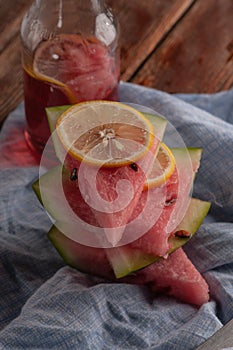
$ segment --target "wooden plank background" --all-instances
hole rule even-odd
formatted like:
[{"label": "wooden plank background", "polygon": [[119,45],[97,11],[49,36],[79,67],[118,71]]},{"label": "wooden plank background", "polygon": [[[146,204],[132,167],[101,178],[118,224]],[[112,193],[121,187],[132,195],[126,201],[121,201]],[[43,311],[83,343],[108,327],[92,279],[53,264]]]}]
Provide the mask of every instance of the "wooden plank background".
[{"label": "wooden plank background", "polygon": [[178,22],[176,26],[154,51],[137,74],[130,81],[139,84],[157,88],[171,93],[180,92],[192,93],[199,92],[212,93],[223,90],[230,89],[233,85],[233,0],[206,0],[204,1],[196,1],[185,16]]},{"label": "wooden plank background", "polygon": [[[121,29],[120,41],[121,51],[121,80],[128,81],[173,93],[180,92],[204,92],[211,93],[231,88],[233,84],[233,0],[116,0],[106,0],[118,17]],[[0,0],[0,123],[4,120],[10,111],[16,107],[23,98],[23,91],[19,33],[22,17],[31,4],[33,0]]]}]

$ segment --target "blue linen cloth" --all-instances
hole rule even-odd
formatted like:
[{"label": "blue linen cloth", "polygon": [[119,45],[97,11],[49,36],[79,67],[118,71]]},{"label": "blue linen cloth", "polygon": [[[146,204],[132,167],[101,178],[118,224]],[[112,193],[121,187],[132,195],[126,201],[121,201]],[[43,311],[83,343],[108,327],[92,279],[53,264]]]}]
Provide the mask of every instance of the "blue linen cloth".
[{"label": "blue linen cloth", "polygon": [[38,202],[30,186],[38,176],[38,164],[29,152],[23,138],[24,122],[24,107],[22,103],[9,116],[1,132],[0,149],[1,149],[0,192],[0,349],[56,349],[105,350],[109,349],[188,350],[194,349],[219,329],[233,317],[233,157],[233,90],[211,95],[181,95],[173,96],[163,92],[128,83],[120,83],[120,100],[150,107],[166,117],[182,136],[187,146],[203,147],[202,163],[195,181],[194,195],[213,203],[212,210],[194,238],[185,246],[185,251],[209,284],[211,300],[199,308],[165,296],[153,297],[145,287],[125,284],[111,284],[98,278],[79,272],[65,265],[46,235],[51,225],[50,220]]}]

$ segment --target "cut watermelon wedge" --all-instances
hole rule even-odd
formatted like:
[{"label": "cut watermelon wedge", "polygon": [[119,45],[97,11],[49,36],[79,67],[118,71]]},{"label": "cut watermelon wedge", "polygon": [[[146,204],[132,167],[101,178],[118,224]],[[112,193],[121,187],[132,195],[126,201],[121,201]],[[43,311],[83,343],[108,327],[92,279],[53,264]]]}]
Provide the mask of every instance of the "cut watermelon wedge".
[{"label": "cut watermelon wedge", "polygon": [[[156,293],[169,295],[179,299],[184,302],[190,303],[199,306],[205,303],[209,300],[209,289],[207,283],[180,247],[186,243],[188,239],[174,237],[172,241],[174,251],[165,259],[157,257],[157,258],[142,254],[140,251],[127,249],[125,252],[124,257],[128,254],[128,262],[129,258],[136,261],[133,266],[136,267],[136,262],[139,262],[137,269],[142,265],[150,265],[143,269],[125,277],[116,279],[108,260],[105,249],[87,247],[71,240],[64,235],[54,225],[48,234],[49,238],[65,262],[67,264],[82,272],[105,278],[113,282],[121,282],[142,285],[147,285]],[[195,212],[201,211],[201,207],[196,211],[198,205],[202,202],[194,199],[195,203],[191,207],[196,207]],[[203,213],[199,219],[194,215],[195,223],[192,227],[196,226],[197,222],[201,224]],[[122,260],[117,253],[115,259],[116,264],[122,264]],[[208,207],[208,203],[200,205],[205,207],[205,211]],[[187,220],[191,219],[186,216]]]},{"label": "cut watermelon wedge", "polygon": [[[109,260],[114,271],[115,277],[120,278],[126,276],[131,273],[143,268],[148,265],[160,259],[162,257],[157,255],[145,253],[141,248],[133,248],[132,245],[125,245],[127,246],[117,247],[113,249],[105,249]],[[188,209],[182,221],[170,236],[168,239],[169,251],[168,249],[167,255],[184,245],[195,233],[208,213],[211,203],[192,198],[189,205]],[[185,236],[179,235],[181,236],[176,235],[176,232],[182,232],[182,231],[190,234]]]},{"label": "cut watermelon wedge", "polygon": [[[101,235],[92,244],[88,243],[93,246],[98,246],[109,247],[118,245],[124,231],[127,223],[140,197],[146,178],[147,173],[149,172],[152,161],[152,157],[156,154],[161,140],[164,134],[167,122],[163,117],[146,114],[146,116],[150,121],[153,126],[155,137],[153,145],[150,150],[144,157],[137,162],[137,172],[130,166],[110,168],[101,168],[96,176],[96,169],[93,167],[85,167],[85,164],[82,165],[79,180],[81,179],[82,187],[87,197],[91,197],[98,205],[99,210],[92,208],[92,212],[98,221],[98,225],[102,230]],[[57,156],[60,160],[64,159],[63,152],[58,141],[55,128],[58,117],[70,107],[68,106],[55,107],[47,108],[47,113],[50,127],[52,134],[53,141]],[[42,200],[46,203],[50,201],[50,194],[45,185],[45,191],[42,186]],[[120,189],[119,184],[132,188],[132,197],[127,201],[125,194],[131,192]],[[74,231],[68,224],[66,227],[66,234],[75,240]],[[98,196],[92,196],[93,181],[95,184],[95,192]],[[124,199],[120,210],[115,206],[120,204],[120,198]],[[58,183],[57,190],[61,193],[61,188]],[[68,215],[69,219],[65,221],[71,222],[71,215]],[[73,169],[72,165],[69,170],[71,173]],[[80,224],[76,220],[76,225]],[[79,238],[75,239],[80,242]]]},{"label": "cut watermelon wedge", "polygon": [[[67,264],[83,272],[90,273],[98,276],[110,279],[119,278],[126,276],[162,259],[161,257],[150,254],[146,254],[138,249],[134,249],[128,246],[121,247],[121,249],[117,248],[111,248],[111,265],[108,260],[109,254],[109,249],[95,248],[86,246],[78,243],[70,239],[58,230],[54,224],[48,234],[49,238],[59,253]],[[172,235],[169,239],[171,247],[169,251],[169,254],[181,247],[195,234],[207,214],[210,207],[210,203],[193,198],[184,218],[175,232],[183,230],[190,233],[189,237],[183,237]],[[114,265],[114,271],[112,268]]]},{"label": "cut watermelon wedge", "polygon": [[[146,192],[143,192],[131,218],[131,221],[135,216],[136,220],[135,230],[132,230],[135,238],[131,244],[133,248],[138,248],[149,254],[165,256],[169,248],[168,238],[170,234],[177,226],[182,219],[187,209],[191,198],[189,195],[191,191],[195,174],[199,168],[202,150],[199,148],[191,149],[181,148],[179,149],[171,149],[176,161],[176,169],[167,182],[158,187],[150,189]],[[145,226],[144,233],[138,240],[134,232],[144,225]],[[143,214],[140,214],[143,209]],[[149,195],[149,201],[147,198]]]},{"label": "cut watermelon wedge", "polygon": [[[111,281],[123,282],[149,285],[153,290],[173,296],[185,302],[200,305],[208,301],[208,286],[181,248],[196,232],[210,209],[210,203],[191,198],[193,182],[200,164],[201,150],[196,148],[188,149],[172,149],[176,162],[175,170],[165,183],[156,187],[147,189],[143,186],[146,179],[130,165],[108,169],[101,174],[99,185],[103,191],[103,195],[108,195],[107,185],[101,181],[111,182],[114,176],[116,185],[120,179],[129,179],[132,185],[134,196],[133,201],[129,208],[111,217],[99,213],[97,209],[93,212],[93,208],[83,199],[76,175],[81,176],[72,167],[68,169],[61,165],[51,169],[32,185],[38,198],[55,223],[48,234],[49,239],[67,264],[83,272],[102,277]],[[47,112],[54,144],[58,158],[64,159],[57,144],[55,127],[57,119],[69,106],[47,108]],[[166,125],[166,119],[147,114],[156,131],[156,137],[153,153],[156,154],[160,140],[162,140]],[[99,235],[99,228],[103,231],[112,227],[120,229],[124,227],[122,232],[116,232],[114,237],[104,243],[104,236]],[[142,168],[145,176],[149,170],[151,159],[145,157],[149,169]],[[130,239],[126,243],[121,236],[124,230],[124,236],[129,234]],[[139,228],[143,228],[145,233],[137,236]],[[77,217],[82,221],[83,225],[77,225]],[[140,221],[136,220],[141,212],[143,213]],[[152,226],[146,227],[152,218]],[[147,207],[147,197],[151,198]]]},{"label": "cut watermelon wedge", "polygon": [[[70,181],[70,176],[68,172],[60,166],[57,167],[51,169],[38,180],[33,186],[40,200],[49,214],[51,215],[54,220],[59,221],[59,230],[66,233],[65,234],[70,238],[79,242],[79,243],[95,247],[110,247],[107,241],[105,245],[103,245],[105,236],[104,232],[98,227],[100,226],[93,215],[93,212],[84,200],[75,182]],[[178,153],[183,161],[187,163],[187,167],[186,172],[189,173],[190,161],[189,151],[185,149],[179,150]],[[191,156],[192,164],[199,164],[201,151],[199,149],[192,149],[190,152]],[[158,241],[158,250],[150,250],[154,254],[163,256],[165,252],[164,250],[160,250]],[[168,248],[166,241],[168,237],[163,237],[161,233],[162,241],[166,246],[166,251]],[[143,218],[146,222],[148,214],[151,217],[151,210],[148,210]],[[169,195],[172,196],[173,186],[168,191]],[[84,220],[84,222],[90,225],[83,225],[78,219]],[[144,244],[140,244],[139,248],[146,246],[146,242],[144,239]],[[135,235],[131,238],[131,242],[136,239]],[[191,165],[193,170],[197,165]],[[184,183],[187,182],[188,177],[184,179]],[[190,189],[192,185],[192,180],[189,184]],[[93,234],[93,228],[97,228]],[[78,224],[81,229],[77,230]],[[188,200],[186,204],[185,210],[187,208]],[[129,224],[129,229],[133,230]],[[146,229],[143,233],[147,232]],[[157,227],[153,230],[155,231]],[[150,253],[150,251],[145,252]]]},{"label": "cut watermelon wedge", "polygon": [[[108,249],[89,247],[74,241],[59,231],[57,227],[53,225],[47,236],[62,257],[65,263],[83,272],[95,275],[113,281],[141,284],[147,284],[155,291],[171,295],[185,302],[200,305],[208,300],[208,287],[205,281],[180,248],[192,237],[199,227],[207,214],[210,207],[210,203],[192,198],[190,204],[182,221],[173,233],[169,238],[169,243],[170,247],[167,260],[152,254],[147,254],[140,249],[133,248],[129,246],[131,245]],[[45,175],[47,188],[51,196],[48,205],[46,209],[51,213],[59,220],[63,219],[65,214],[63,206],[60,201],[59,194],[56,190],[56,174],[62,167],[58,167],[51,170]],[[35,192],[41,202],[39,179],[33,186]],[[83,219],[90,217],[88,211],[83,210]],[[69,182],[72,186],[67,188],[68,193],[73,193],[73,183]]]},{"label": "cut watermelon wedge", "polygon": [[181,300],[184,302],[193,304],[200,306],[209,301],[209,289],[205,280],[186,255],[181,247],[169,255],[167,259],[162,259],[138,272],[134,276],[130,276],[123,279],[124,282],[136,284],[140,285],[140,284],[144,285],[148,284],[151,289],[157,293],[169,295]]},{"label": "cut watermelon wedge", "polygon": [[[49,237],[67,264],[68,264],[82,271],[90,273],[90,267],[94,273],[101,276],[111,278],[115,275],[118,278],[125,276],[146,266],[158,260],[160,257],[153,254],[147,254],[141,249],[136,249],[126,245],[121,247],[106,249],[104,254],[101,248],[86,247],[87,246],[74,241],[62,233],[57,227],[61,227],[65,230],[66,226],[69,225],[69,218],[70,208],[66,213],[66,206],[61,199],[60,193],[57,189],[56,184],[57,172],[62,170],[60,166],[51,170],[40,179],[46,187],[49,201],[43,204],[40,191],[40,183],[38,179],[32,186],[40,202],[44,205],[49,214],[56,220],[56,226],[53,226],[49,233]],[[187,211],[182,221],[178,226],[176,231],[185,231],[191,234],[189,237],[181,237],[174,235],[169,236],[170,253],[185,244],[197,230],[207,214],[211,203],[192,198]],[[82,214],[82,220],[95,220],[91,214],[90,210],[87,205],[81,206],[77,201],[79,210]],[[93,251],[93,257],[97,257],[103,259],[102,263],[91,267],[87,263],[89,258],[93,262],[95,258],[91,258]],[[73,183],[68,181],[67,193],[73,194],[77,200],[77,192],[73,191]],[[70,180],[66,171],[65,176],[64,180]],[[110,273],[109,268],[110,264],[114,273]],[[103,272],[99,267],[103,265]],[[62,218],[62,224],[58,223]],[[109,272],[105,275],[105,270]],[[97,222],[92,222],[93,225]],[[83,234],[85,238],[85,232]]]}]

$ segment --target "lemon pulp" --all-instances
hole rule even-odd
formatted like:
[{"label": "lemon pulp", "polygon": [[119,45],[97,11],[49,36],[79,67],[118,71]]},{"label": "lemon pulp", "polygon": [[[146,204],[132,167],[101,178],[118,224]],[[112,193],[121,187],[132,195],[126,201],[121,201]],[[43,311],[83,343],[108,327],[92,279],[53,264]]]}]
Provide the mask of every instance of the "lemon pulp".
[{"label": "lemon pulp", "polygon": [[153,126],[147,118],[143,114],[132,107],[118,102],[106,101],[88,101],[73,106],[63,113],[58,120],[56,125],[56,129],[58,137],[63,146],[70,156],[78,160],[87,162],[92,165],[112,167],[121,166],[135,162],[144,156],[151,148],[155,138],[154,133]]}]

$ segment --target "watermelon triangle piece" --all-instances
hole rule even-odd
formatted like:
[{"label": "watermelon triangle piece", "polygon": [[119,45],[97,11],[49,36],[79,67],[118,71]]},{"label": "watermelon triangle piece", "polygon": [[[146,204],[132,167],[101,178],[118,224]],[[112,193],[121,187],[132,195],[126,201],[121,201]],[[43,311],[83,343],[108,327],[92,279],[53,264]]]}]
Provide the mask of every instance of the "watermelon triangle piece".
[{"label": "watermelon triangle piece", "polygon": [[[97,175],[95,167],[86,166],[82,162],[82,166],[78,169],[79,173],[78,176],[79,186],[85,201],[87,198],[92,202],[88,202],[97,221],[99,226],[104,229],[107,240],[112,247],[116,246],[121,239],[127,223],[139,199],[141,194],[154,157],[158,150],[159,145],[165,131],[167,121],[162,117],[143,113],[154,127],[154,142],[149,152],[141,159],[136,164],[136,171],[131,165],[117,168],[100,168]],[[54,146],[59,159],[63,162],[64,156],[60,154],[59,142],[57,141],[55,129],[56,121],[60,114],[66,110],[68,106],[52,107],[46,110],[50,127],[53,137]],[[118,193],[119,185],[123,181],[128,182],[132,189],[132,198],[126,204],[119,206],[119,194],[123,199],[129,191],[124,189]],[[65,161],[65,166],[71,174],[77,166],[77,162],[68,155]],[[82,170],[80,174],[80,169]]]},{"label": "watermelon triangle piece", "polygon": [[[84,199],[90,207],[100,227],[104,229],[106,237],[111,246],[115,247],[121,239],[126,226],[131,216],[133,211],[137,204],[143,190],[144,186],[160,144],[160,140],[157,136],[156,130],[153,131],[153,141],[151,146],[140,159],[123,166],[115,167],[95,167],[83,162],[78,162],[67,154],[63,164],[71,174],[73,169],[77,168],[78,185]],[[161,127],[164,131],[164,122]]]},{"label": "watermelon triangle piece", "polygon": [[73,241],[60,232],[54,225],[48,234],[51,241],[63,258],[66,263],[80,271],[102,277],[114,282],[142,285],[146,285],[157,294],[168,295],[177,298],[183,302],[193,304],[199,306],[209,301],[209,289],[205,280],[186,255],[182,248],[179,248],[169,255],[167,259],[160,259],[132,275],[129,275],[123,278],[116,279],[108,260],[105,250],[101,248],[88,247]]},{"label": "watermelon triangle piece", "polygon": [[172,296],[186,303],[194,304],[200,306],[209,301],[209,289],[205,280],[200,273],[195,267],[185,253],[182,248],[176,249],[176,251],[169,255],[167,259],[162,259],[138,272],[135,276],[126,277],[124,280],[130,283],[143,284],[148,284],[153,291],[160,294],[164,294]]},{"label": "watermelon triangle piece", "polygon": [[[152,254],[156,256],[165,256],[170,248],[168,240],[170,235],[182,220],[191,201],[190,193],[193,183],[194,176],[197,171],[200,163],[202,149],[198,148],[191,148],[189,149],[183,148],[171,149],[176,159],[176,167],[171,177],[163,184],[158,187],[152,188],[147,191],[142,192],[139,200],[132,214],[125,233],[125,237],[128,233],[128,241],[131,247],[141,250],[148,254]],[[139,236],[136,235],[141,232],[143,233]],[[130,232],[132,237],[129,239]],[[131,224],[133,227],[131,230]]]},{"label": "watermelon triangle piece", "polygon": [[[148,254],[152,254],[156,256],[162,256],[166,255],[170,248],[168,240],[169,236],[169,232],[167,230],[167,226],[169,222],[172,213],[174,209],[175,202],[174,198],[176,198],[177,192],[177,171],[169,178],[167,182],[159,187],[151,189],[142,193],[139,201],[132,215],[139,218],[139,212],[143,209],[143,215],[141,215],[141,220],[146,227],[146,224],[150,223],[150,226],[141,237],[134,240],[128,244],[133,248],[139,249]],[[147,203],[147,209],[143,208],[147,196],[147,192],[150,192],[150,198]]]},{"label": "watermelon triangle piece", "polygon": [[[150,243],[146,234],[146,240],[141,242],[141,246],[137,248],[131,244],[114,248],[115,249],[105,249],[116,277],[121,278],[133,273],[161,259],[162,256],[146,252],[146,250],[151,250]],[[210,208],[210,204],[211,203],[194,198],[192,198],[188,207],[185,215],[181,222],[173,233],[168,237],[169,250],[166,255],[166,256],[182,246],[195,234],[206,216]],[[156,240],[151,239],[154,237],[149,237],[151,240],[151,245],[156,245]]]}]

